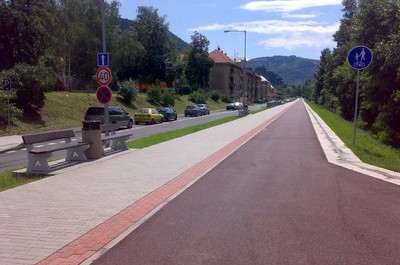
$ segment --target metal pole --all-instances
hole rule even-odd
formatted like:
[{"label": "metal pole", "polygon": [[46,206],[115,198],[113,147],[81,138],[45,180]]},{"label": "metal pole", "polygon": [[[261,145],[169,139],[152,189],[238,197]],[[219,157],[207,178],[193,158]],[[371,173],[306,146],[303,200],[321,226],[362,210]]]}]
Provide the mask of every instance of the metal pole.
[{"label": "metal pole", "polygon": [[9,128],[11,124],[11,119],[10,104],[10,100],[11,86],[10,89],[8,91],[8,124]]},{"label": "metal pole", "polygon": [[246,102],[245,102],[247,106],[248,103],[247,101],[248,99],[247,80],[247,62],[246,53],[247,37],[247,33],[246,31],[242,31],[244,32],[244,90]]},{"label": "metal pole", "polygon": [[[102,28],[102,43],[103,51],[105,54],[106,50],[106,35],[105,16],[105,5],[104,0],[100,0],[101,10]],[[109,124],[109,104],[105,104],[105,124]]]},{"label": "metal pole", "polygon": [[356,145],[356,138],[357,120],[358,107],[359,89],[359,80],[360,70],[357,70],[357,77],[356,94],[355,104],[354,121],[354,130],[353,145]]}]

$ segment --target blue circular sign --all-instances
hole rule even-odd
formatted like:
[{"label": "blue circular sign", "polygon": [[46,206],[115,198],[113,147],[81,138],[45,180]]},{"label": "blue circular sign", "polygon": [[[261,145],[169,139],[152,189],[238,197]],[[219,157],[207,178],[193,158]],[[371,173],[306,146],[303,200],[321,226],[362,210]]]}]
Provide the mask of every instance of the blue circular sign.
[{"label": "blue circular sign", "polygon": [[364,46],[355,46],[348,54],[348,55],[347,59],[350,66],[354,69],[358,70],[362,70],[369,66],[373,60],[373,56],[372,52],[368,47]]}]

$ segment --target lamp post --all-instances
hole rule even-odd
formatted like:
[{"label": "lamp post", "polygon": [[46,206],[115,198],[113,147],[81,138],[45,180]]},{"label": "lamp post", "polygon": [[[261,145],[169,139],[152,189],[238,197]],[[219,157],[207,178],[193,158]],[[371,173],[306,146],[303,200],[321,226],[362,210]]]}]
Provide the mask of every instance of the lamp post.
[{"label": "lamp post", "polygon": [[243,73],[243,83],[244,81],[243,90],[245,91],[242,91],[241,96],[243,96],[243,92],[245,94],[245,98],[246,102],[243,103],[247,104],[247,73],[246,70],[247,70],[246,63],[246,55],[247,37],[247,32],[244,30],[226,30],[223,32],[227,33],[234,32],[240,32],[244,33],[244,56]]}]

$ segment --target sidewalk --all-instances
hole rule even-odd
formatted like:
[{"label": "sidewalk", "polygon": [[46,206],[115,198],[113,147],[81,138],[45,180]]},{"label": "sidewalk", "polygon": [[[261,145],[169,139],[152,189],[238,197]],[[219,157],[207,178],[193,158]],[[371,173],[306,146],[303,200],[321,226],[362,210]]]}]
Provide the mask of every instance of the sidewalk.
[{"label": "sidewalk", "polygon": [[[129,150],[94,161],[77,165],[58,172],[54,176],[0,193],[0,264],[81,264],[89,264],[92,260],[115,244],[122,237],[137,227],[155,212],[200,178],[233,152],[285,112],[296,101],[261,112],[218,126],[140,150]],[[329,160],[342,166],[358,166],[360,162],[352,162],[352,155],[336,142],[327,140],[336,138],[310,111],[310,117]],[[400,174],[383,170],[391,180],[400,181]],[[348,155],[338,157],[332,149]],[[365,171],[369,168],[361,163],[361,168]],[[372,174],[380,175],[374,168]]]}]

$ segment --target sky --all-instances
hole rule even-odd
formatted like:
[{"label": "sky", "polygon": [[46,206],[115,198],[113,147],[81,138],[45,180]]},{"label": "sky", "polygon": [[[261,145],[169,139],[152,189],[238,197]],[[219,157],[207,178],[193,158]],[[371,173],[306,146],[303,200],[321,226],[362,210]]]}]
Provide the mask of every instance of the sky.
[{"label": "sky", "polygon": [[[191,37],[196,30],[210,40],[209,53],[218,47],[231,58],[243,58],[246,49],[246,56],[247,60],[260,57],[279,55],[294,55],[300,57],[312,59],[319,59],[323,49],[328,48],[332,49],[336,45],[332,37],[339,27],[340,21],[343,15],[341,0],[270,0],[266,1],[232,0],[120,0],[120,14],[122,18],[135,19],[138,6],[151,6],[158,10],[158,16],[165,16],[169,26],[169,30],[187,43],[191,43]],[[224,33],[227,29],[235,32]]]}]

